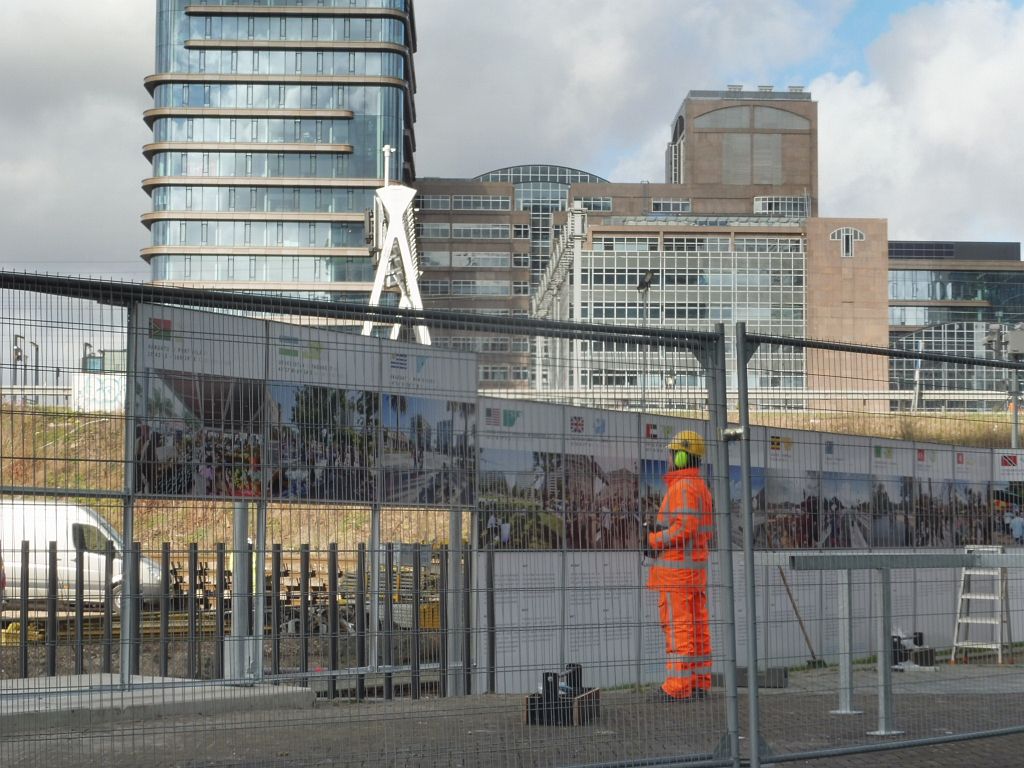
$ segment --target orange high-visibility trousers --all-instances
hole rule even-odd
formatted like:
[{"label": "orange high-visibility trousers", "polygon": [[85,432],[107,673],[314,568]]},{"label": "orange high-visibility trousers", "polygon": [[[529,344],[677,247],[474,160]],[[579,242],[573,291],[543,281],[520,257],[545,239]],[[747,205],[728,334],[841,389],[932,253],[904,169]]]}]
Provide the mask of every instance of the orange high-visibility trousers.
[{"label": "orange high-visibility trousers", "polygon": [[661,688],[667,695],[678,698],[685,698],[699,690],[708,691],[711,687],[712,651],[706,593],[704,586],[693,585],[659,590],[659,613],[666,644],[666,679]]}]

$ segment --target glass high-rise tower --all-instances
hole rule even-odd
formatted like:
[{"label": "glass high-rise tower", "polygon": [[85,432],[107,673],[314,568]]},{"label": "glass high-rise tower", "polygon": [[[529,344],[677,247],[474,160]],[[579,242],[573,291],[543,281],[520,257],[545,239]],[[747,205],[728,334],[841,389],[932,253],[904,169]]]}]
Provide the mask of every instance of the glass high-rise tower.
[{"label": "glass high-rise tower", "polygon": [[294,296],[359,300],[368,296],[373,271],[364,237],[364,211],[372,206],[373,191],[383,184],[385,144],[394,148],[389,176],[406,184],[414,178],[414,29],[413,0],[157,0],[156,72],[145,81],[155,103],[144,115],[154,134],[144,151],[154,170],[144,184],[152,199],[152,210],[142,217],[153,238],[141,256],[151,264],[153,281],[288,294]]}]

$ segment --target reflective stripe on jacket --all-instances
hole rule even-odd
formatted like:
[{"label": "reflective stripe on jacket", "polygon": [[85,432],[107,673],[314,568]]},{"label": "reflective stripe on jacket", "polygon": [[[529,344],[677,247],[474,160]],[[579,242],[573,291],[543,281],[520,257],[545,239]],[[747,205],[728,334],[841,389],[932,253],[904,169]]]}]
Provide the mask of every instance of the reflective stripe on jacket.
[{"label": "reflective stripe on jacket", "polygon": [[665,477],[667,488],[656,522],[665,530],[649,532],[647,545],[660,553],[649,572],[648,587],[655,588],[706,585],[706,566],[709,546],[714,536],[714,525],[711,494],[697,467],[669,472]]}]

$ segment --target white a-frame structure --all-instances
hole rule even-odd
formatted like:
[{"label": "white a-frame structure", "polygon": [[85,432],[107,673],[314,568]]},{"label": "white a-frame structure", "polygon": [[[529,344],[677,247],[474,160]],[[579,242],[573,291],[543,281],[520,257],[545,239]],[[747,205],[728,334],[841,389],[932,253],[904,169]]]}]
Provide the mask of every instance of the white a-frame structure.
[{"label": "white a-frame structure", "polygon": [[[418,285],[419,269],[419,258],[416,241],[413,202],[417,191],[401,184],[388,184],[390,156],[394,149],[388,145],[383,148],[385,156],[384,180],[385,186],[376,190],[372,220],[372,251],[376,260],[376,272],[369,303],[373,307],[379,306],[384,288],[397,288],[400,295],[399,308],[424,309]],[[424,345],[431,345],[429,329],[422,324],[414,327],[415,340]],[[371,335],[375,322],[368,320],[363,323],[362,335]],[[390,332],[390,338],[397,339],[402,325],[394,323]]]}]

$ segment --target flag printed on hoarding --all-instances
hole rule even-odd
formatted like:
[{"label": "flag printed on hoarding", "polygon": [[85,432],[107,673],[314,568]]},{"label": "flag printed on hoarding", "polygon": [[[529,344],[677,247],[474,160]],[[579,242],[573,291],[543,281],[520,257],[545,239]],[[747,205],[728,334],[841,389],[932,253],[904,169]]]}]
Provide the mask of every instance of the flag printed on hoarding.
[{"label": "flag printed on hoarding", "polygon": [[149,338],[156,339],[169,340],[173,338],[173,325],[172,320],[159,318],[150,318]]},{"label": "flag printed on hoarding", "polygon": [[792,438],[776,435],[769,435],[769,448],[773,451],[791,451],[793,443]]},{"label": "flag printed on hoarding", "polygon": [[403,353],[401,354],[395,354],[391,356],[390,367],[393,370],[404,371],[408,370],[408,355]]},{"label": "flag printed on hoarding", "polygon": [[658,425],[649,423],[645,425],[645,439],[660,439],[661,435],[659,430]]},{"label": "flag printed on hoarding", "polygon": [[1015,455],[1002,455],[1001,458],[1000,463],[1002,467],[1014,468],[1018,466],[1018,457]]},{"label": "flag printed on hoarding", "polygon": [[515,426],[522,415],[522,411],[518,410],[495,408],[484,408],[484,425],[493,427],[511,428]]},{"label": "flag printed on hoarding", "polygon": [[575,416],[570,418],[570,430],[574,433],[580,433],[584,432],[585,424],[583,417],[579,416]]}]

